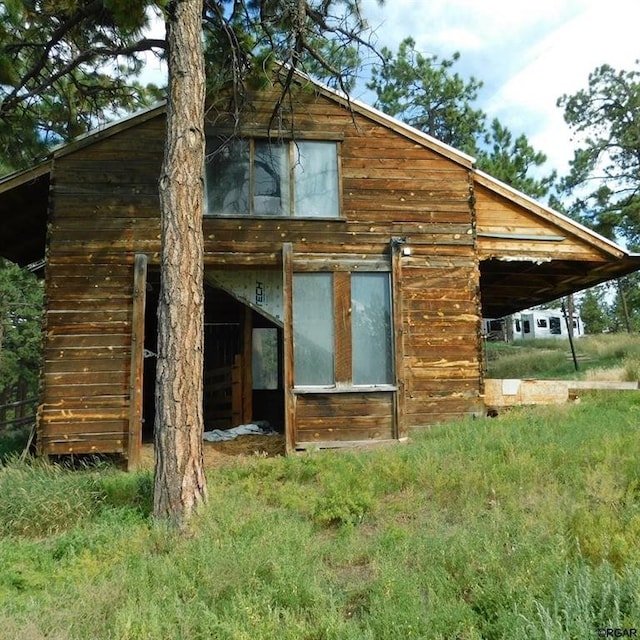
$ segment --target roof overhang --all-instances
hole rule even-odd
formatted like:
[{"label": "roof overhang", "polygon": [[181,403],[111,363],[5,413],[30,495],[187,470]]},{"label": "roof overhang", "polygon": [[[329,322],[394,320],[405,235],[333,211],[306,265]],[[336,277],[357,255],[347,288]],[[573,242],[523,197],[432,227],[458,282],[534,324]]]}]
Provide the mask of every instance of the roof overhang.
[{"label": "roof overhang", "polygon": [[0,256],[22,266],[42,261],[45,255],[48,201],[51,168],[52,164],[50,159],[27,170],[8,175],[0,181]]},{"label": "roof overhang", "polygon": [[[566,216],[538,202],[477,169],[474,173],[475,183],[508,200],[540,222],[540,234],[505,233],[503,239],[506,248],[514,240],[528,249],[515,252],[511,250],[500,251],[500,234],[478,232],[478,243],[482,242],[483,237],[491,237],[493,249],[489,256],[480,252],[480,283],[483,317],[499,318],[532,306],[550,302],[559,298],[626,275],[640,270],[640,254],[630,253],[626,249]],[[560,245],[567,240],[583,248],[581,255],[590,257],[571,258],[549,249],[555,244]]]},{"label": "roof overhang", "polygon": [[533,258],[529,260],[513,258],[505,259],[492,258],[480,261],[480,286],[482,302],[482,313],[484,317],[499,318],[530,307],[553,301],[570,294],[575,293],[610,280],[619,278],[640,269],[640,254],[628,254],[621,258],[600,262],[592,262],[560,260],[537,261]]}]

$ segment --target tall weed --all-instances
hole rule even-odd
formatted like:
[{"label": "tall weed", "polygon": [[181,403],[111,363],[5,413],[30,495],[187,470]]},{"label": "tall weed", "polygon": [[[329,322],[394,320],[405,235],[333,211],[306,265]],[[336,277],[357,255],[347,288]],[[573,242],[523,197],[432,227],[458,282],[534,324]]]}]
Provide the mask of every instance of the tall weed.
[{"label": "tall weed", "polygon": [[84,473],[73,474],[58,467],[42,461],[29,461],[21,462],[16,459],[0,469],[0,534],[39,537],[54,535],[74,526],[78,522],[90,517],[96,510],[101,502],[102,496],[97,484],[95,475]]},{"label": "tall weed", "polygon": [[[578,362],[578,372],[576,372],[573,361],[570,342],[566,339],[546,339],[518,341],[511,344],[499,343],[487,343],[487,376],[497,378],[521,378],[560,379],[582,377],[586,375],[591,379],[622,379],[634,381],[639,379],[640,341],[635,334],[602,334],[584,336],[573,340]],[[623,370],[612,377],[608,374],[611,369]]]},{"label": "tall weed", "polygon": [[625,358],[623,361],[623,379],[630,382],[640,381],[640,357],[634,357],[632,358]]},{"label": "tall weed", "polygon": [[572,640],[576,638],[605,637],[607,629],[618,629],[621,635],[626,628],[629,635],[632,629],[637,629],[640,616],[640,601],[637,596],[640,591],[640,572],[637,567],[630,567],[617,573],[612,566],[606,563],[593,567],[579,563],[577,565],[567,566],[557,579],[545,601],[536,600],[536,614],[529,619],[523,615],[523,624],[520,630],[522,637],[559,640]]},{"label": "tall weed", "polygon": [[0,535],[29,537],[36,538],[54,535],[72,529],[80,524],[118,509],[131,510],[147,517],[152,511],[152,479],[149,473],[125,474],[107,466],[76,471],[38,459],[21,460],[13,457],[5,467],[0,467]]}]

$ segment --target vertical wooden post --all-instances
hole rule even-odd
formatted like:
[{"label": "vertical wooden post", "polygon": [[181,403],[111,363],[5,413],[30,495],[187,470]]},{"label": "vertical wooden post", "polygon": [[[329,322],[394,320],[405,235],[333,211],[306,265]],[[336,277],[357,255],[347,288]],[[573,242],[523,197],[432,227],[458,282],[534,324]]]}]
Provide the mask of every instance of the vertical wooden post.
[{"label": "vertical wooden post", "polygon": [[147,274],[147,256],[143,254],[136,254],[134,262],[134,274],[131,337],[130,371],[129,390],[129,413],[128,420],[129,424],[127,452],[127,471],[134,471],[139,467],[142,441],[143,379],[144,355],[144,332]]},{"label": "vertical wooden post", "polygon": [[352,372],[353,368],[351,310],[351,274],[347,272],[334,272],[335,338],[335,374],[337,383],[352,384],[353,377]]},{"label": "vertical wooden post", "polygon": [[402,245],[392,241],[390,246],[391,260],[391,290],[394,345],[394,365],[397,390],[395,394],[394,411],[394,437],[399,439],[407,437],[408,431],[405,419],[404,346],[404,340],[402,298],[402,267],[401,263],[402,253]]},{"label": "vertical wooden post", "polygon": [[252,371],[252,360],[253,312],[249,306],[244,306],[243,329],[243,346],[242,369],[242,422],[245,424],[252,422],[252,392],[253,388]]},{"label": "vertical wooden post", "polygon": [[285,438],[286,452],[290,454],[295,448],[296,439],[295,418],[295,396],[293,392],[294,382],[293,326],[293,309],[292,305],[293,285],[293,252],[292,243],[284,243],[282,248],[283,276],[283,324],[284,346],[284,363],[285,425]]}]

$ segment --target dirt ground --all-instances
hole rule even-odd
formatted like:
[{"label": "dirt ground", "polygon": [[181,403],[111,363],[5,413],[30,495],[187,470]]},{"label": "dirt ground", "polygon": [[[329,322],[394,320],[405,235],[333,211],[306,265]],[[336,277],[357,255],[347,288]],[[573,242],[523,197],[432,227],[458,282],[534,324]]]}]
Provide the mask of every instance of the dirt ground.
[{"label": "dirt ground", "polygon": [[[213,469],[230,464],[254,456],[268,457],[285,455],[285,440],[283,435],[273,435],[269,436],[257,435],[244,435],[232,440],[221,442],[213,442],[203,441],[203,450],[205,469]],[[153,443],[144,443],[142,447],[141,460],[141,467],[147,469],[153,468]]]}]

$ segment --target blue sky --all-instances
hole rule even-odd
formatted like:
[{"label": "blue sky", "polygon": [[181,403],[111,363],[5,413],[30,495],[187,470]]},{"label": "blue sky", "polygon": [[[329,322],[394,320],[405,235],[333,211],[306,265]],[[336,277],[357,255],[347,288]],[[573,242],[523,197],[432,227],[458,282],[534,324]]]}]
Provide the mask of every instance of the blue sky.
[{"label": "blue sky", "polygon": [[[372,39],[378,49],[386,46],[395,52],[400,42],[408,36],[413,37],[420,53],[447,58],[457,51],[462,56],[454,68],[463,77],[473,76],[484,83],[477,105],[492,118],[496,117],[516,135],[524,133],[536,150],[544,152],[549,158],[545,169],[556,169],[560,175],[565,174],[577,143],[572,141],[570,132],[556,103],[561,94],[572,94],[587,86],[589,73],[605,62],[617,69],[632,70],[640,56],[640,0],[386,0],[381,6],[377,0],[361,0],[363,15],[372,29]],[[148,72],[153,80],[162,70],[162,64],[150,58]],[[376,99],[374,93],[361,90],[354,96],[370,104]],[[164,31],[163,24],[155,22],[154,30],[161,36]]]},{"label": "blue sky", "polygon": [[[385,46],[395,52],[399,43],[407,36],[413,37],[419,51],[426,55],[437,54],[441,59],[460,51],[461,57],[455,68],[463,77],[473,76],[484,82],[478,104],[491,118],[496,117],[515,134],[525,133],[533,146],[548,156],[547,168],[566,173],[575,143],[556,103],[558,97],[587,87],[589,73],[605,62],[617,69],[633,69],[640,56],[640,1],[636,0],[491,0],[388,0],[381,6],[374,0],[362,0],[363,14],[369,22],[378,48]],[[356,96],[370,103],[374,98],[369,93]]]}]

